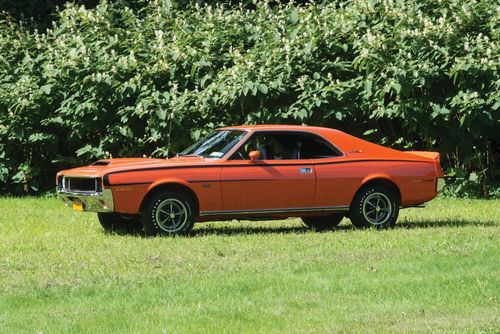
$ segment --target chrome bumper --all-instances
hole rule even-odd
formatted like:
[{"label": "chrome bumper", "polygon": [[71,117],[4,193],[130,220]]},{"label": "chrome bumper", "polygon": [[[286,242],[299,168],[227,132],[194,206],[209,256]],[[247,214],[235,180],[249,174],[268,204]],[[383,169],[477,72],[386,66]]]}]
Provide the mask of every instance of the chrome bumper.
[{"label": "chrome bumper", "polygon": [[102,192],[67,192],[63,190],[57,189],[58,197],[61,198],[65,205],[69,207],[75,199],[80,200],[83,204],[83,211],[88,212],[114,212],[114,205],[112,193],[111,189],[102,189]]}]

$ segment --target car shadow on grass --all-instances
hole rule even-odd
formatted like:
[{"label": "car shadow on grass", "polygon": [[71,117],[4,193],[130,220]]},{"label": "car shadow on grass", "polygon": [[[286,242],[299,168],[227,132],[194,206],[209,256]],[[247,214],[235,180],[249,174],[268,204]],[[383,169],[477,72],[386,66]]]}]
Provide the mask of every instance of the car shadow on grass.
[{"label": "car shadow on grass", "polygon": [[[180,237],[196,237],[214,235],[224,235],[228,236],[233,235],[273,234],[301,234],[314,231],[314,232],[319,233],[327,232],[337,230],[353,230],[352,226],[339,226],[332,230],[324,231],[316,231],[305,226],[279,226],[278,223],[276,227],[264,226],[246,226],[243,224],[239,226],[220,226],[214,227],[212,226],[196,227],[187,234]],[[133,232],[121,230],[114,230],[112,231],[104,231],[105,234],[110,235],[128,236],[145,238],[156,237],[147,234],[143,231],[137,232],[138,231]]]},{"label": "car shadow on grass", "polygon": [[[224,236],[239,235],[268,234],[302,234],[307,232],[324,233],[339,231],[349,232],[359,230],[352,225],[345,222],[338,226],[330,230],[318,231],[311,229],[306,226],[297,225],[293,226],[282,226],[278,220],[275,226],[265,226],[245,225],[245,223],[238,224],[237,226],[232,225],[224,226],[210,226],[208,222],[204,227],[203,223],[195,227],[186,237],[196,237],[212,235],[226,235]],[[409,229],[430,228],[453,227],[475,226],[488,227],[496,227],[500,226],[500,222],[498,223],[492,220],[454,219],[448,220],[425,220],[401,221],[396,224],[395,229]],[[148,238],[152,236],[146,234],[142,231],[138,232],[134,232],[119,230],[104,232],[110,235],[124,235]]]},{"label": "car shadow on grass", "polygon": [[191,236],[216,235],[238,235],[261,234],[302,234],[307,232],[324,233],[335,231],[348,231],[356,229],[351,225],[341,225],[329,230],[319,231],[310,228],[304,225],[294,226],[280,226],[278,221],[277,226],[247,226],[243,223],[237,226],[231,226],[203,227],[192,230],[189,234]]},{"label": "car shadow on grass", "polygon": [[[349,232],[359,230],[349,223],[344,223],[331,230],[321,231],[316,231],[305,226],[279,226],[279,222],[276,227],[270,226],[261,227],[259,226],[245,226],[244,224],[237,226],[228,226],[204,227],[192,230],[188,236],[219,235],[237,235],[260,234],[280,234],[303,233],[314,231],[316,233],[323,233],[339,231]],[[500,224],[493,221],[483,220],[452,219],[450,220],[419,220],[398,222],[394,229],[409,229],[430,228],[453,227],[476,226],[488,227],[489,226],[495,227],[500,226]]]},{"label": "car shadow on grass", "polygon": [[500,226],[500,223],[492,220],[459,219],[439,220],[430,220],[423,219],[425,220],[405,221],[399,222],[396,224],[396,228],[412,229],[419,228],[428,228],[451,227],[478,226],[486,227],[490,226],[492,227],[496,227]]}]

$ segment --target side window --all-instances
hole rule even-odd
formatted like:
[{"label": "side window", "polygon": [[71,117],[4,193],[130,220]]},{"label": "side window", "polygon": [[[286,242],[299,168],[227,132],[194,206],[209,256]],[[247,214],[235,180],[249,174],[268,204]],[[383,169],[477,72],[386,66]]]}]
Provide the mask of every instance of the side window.
[{"label": "side window", "polygon": [[249,160],[249,153],[252,151],[259,151],[260,155],[260,160],[288,160],[309,159],[328,158],[342,155],[335,148],[319,136],[305,132],[299,132],[283,131],[279,132],[269,131],[261,131],[254,133],[250,139],[240,147],[238,151],[233,154],[231,160]]},{"label": "side window", "polygon": [[300,151],[301,155],[300,159],[316,159],[336,157],[343,155],[329,143],[322,138],[318,136],[310,134],[307,134],[302,137],[302,146]]}]

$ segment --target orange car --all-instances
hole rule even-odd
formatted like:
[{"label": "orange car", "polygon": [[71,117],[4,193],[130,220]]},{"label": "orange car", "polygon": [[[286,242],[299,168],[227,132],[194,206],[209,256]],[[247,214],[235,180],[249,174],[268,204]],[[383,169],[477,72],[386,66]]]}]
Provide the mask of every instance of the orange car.
[{"label": "orange car", "polygon": [[334,129],[302,126],[265,125],[227,127],[218,129],[174,158],[166,159],[137,158],[100,160],[89,166],[62,171],[57,174],[57,191],[60,198],[75,210],[97,212],[100,223],[106,229],[142,229],[151,234],[183,234],[189,232],[195,222],[211,220],[301,217],[305,224],[318,230],[334,228],[346,215],[356,227],[386,228],[395,225],[400,207],[425,206],[425,202],[432,200],[444,185],[439,153],[411,151],[403,152],[376,145]]}]

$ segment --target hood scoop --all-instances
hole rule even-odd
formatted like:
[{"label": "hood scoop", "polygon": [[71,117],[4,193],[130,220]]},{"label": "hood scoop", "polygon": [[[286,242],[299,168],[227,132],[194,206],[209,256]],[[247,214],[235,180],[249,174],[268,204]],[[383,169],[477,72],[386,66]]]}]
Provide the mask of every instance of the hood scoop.
[{"label": "hood scoop", "polygon": [[95,162],[94,163],[90,165],[93,166],[106,166],[110,164],[110,161],[100,160]]}]

